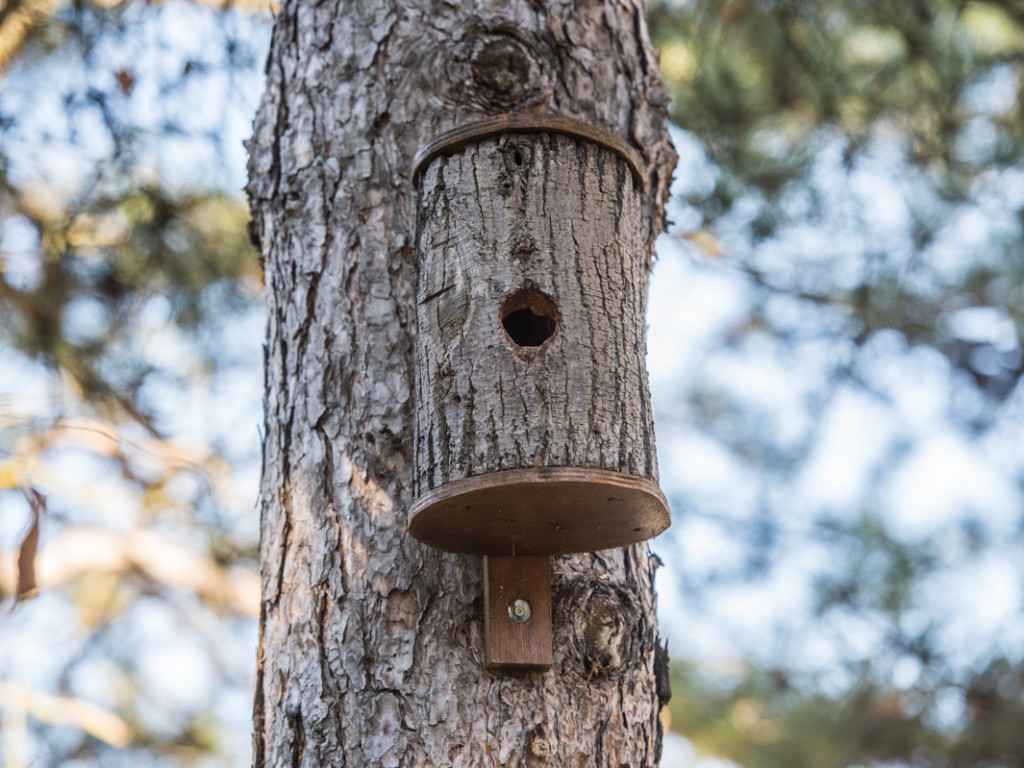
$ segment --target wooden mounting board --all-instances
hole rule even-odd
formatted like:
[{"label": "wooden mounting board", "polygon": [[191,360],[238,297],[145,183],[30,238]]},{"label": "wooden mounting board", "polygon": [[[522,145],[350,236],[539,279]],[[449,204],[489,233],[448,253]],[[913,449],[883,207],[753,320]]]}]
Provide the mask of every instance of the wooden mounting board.
[{"label": "wooden mounting board", "polygon": [[[519,670],[547,670],[553,663],[551,611],[551,563],[549,557],[484,557],[485,628],[485,656],[487,667],[494,669]],[[529,604],[532,616],[526,621],[518,624],[511,615],[510,608],[519,599]]]}]

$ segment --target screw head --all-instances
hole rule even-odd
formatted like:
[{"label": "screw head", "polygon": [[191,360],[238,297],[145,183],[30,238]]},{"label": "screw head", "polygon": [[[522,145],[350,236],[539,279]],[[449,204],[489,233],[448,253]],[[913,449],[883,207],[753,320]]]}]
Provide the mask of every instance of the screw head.
[{"label": "screw head", "polygon": [[513,621],[517,623],[524,623],[530,619],[532,615],[532,608],[526,600],[518,599],[509,604],[509,614]]}]

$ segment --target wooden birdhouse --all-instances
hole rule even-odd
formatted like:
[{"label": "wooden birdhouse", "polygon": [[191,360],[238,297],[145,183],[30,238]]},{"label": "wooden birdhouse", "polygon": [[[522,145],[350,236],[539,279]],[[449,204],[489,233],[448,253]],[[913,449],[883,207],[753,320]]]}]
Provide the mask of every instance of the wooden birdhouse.
[{"label": "wooden birdhouse", "polygon": [[657,484],[657,465],[645,358],[646,256],[642,226],[642,175],[636,154],[622,139],[589,125],[562,117],[526,115],[494,118],[447,132],[422,148],[413,164],[418,193],[415,460],[411,534],[444,551],[484,554],[488,556],[488,656],[491,666],[543,666],[550,663],[550,624],[545,661],[542,635],[537,658],[513,636],[511,650],[493,647],[502,626],[512,632],[527,633],[543,623],[543,595],[518,595],[513,584],[549,584],[549,555],[614,548],[651,538],[669,526],[668,506]]}]

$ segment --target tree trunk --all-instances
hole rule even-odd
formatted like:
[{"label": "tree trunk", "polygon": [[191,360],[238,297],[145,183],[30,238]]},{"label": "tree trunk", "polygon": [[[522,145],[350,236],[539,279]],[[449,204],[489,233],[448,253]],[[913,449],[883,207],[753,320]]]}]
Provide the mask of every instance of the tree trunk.
[{"label": "tree trunk", "polygon": [[285,0],[276,23],[267,71],[267,91],[255,122],[249,171],[254,233],[265,262],[269,317],[266,363],[265,437],[261,508],[263,598],[254,722],[255,766],[651,766],[659,759],[660,735],[652,559],[645,545],[554,559],[554,665],[549,672],[497,673],[484,668],[481,557],[439,553],[408,536],[408,512],[412,496],[413,374],[416,320],[414,244],[416,203],[410,165],[415,151],[440,133],[470,121],[515,110],[559,114],[594,124],[627,140],[640,153],[646,179],[641,225],[648,255],[659,230],[674,157],[667,135],[666,96],[647,37],[642,0],[560,2],[480,0],[472,5],[426,0],[405,3],[365,0],[320,3]]}]

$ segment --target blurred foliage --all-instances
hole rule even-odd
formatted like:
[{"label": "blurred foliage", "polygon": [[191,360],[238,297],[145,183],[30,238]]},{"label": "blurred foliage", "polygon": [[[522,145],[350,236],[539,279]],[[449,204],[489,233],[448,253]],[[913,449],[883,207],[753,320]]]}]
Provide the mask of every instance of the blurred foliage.
[{"label": "blurred foliage", "polygon": [[[816,621],[828,614],[874,616],[885,637],[870,657],[850,656],[824,670],[810,670],[798,664],[773,666],[740,659],[713,670],[689,662],[673,666],[670,722],[702,751],[727,757],[740,765],[766,768],[871,765],[952,766],[1017,766],[1024,752],[1024,739],[1018,726],[1024,716],[1024,667],[1018,657],[991,656],[975,666],[956,663],[946,656],[932,625],[917,628],[905,620],[918,606],[913,587],[942,564],[935,543],[902,544],[888,535],[878,520],[860,520],[852,525],[830,525],[829,547],[845,561],[835,574],[824,576],[817,585]],[[896,677],[909,678],[912,683],[896,682]]]},{"label": "blurred foliage", "polygon": [[[21,228],[34,246],[32,280],[0,281],[0,302],[10,321],[6,326],[9,342],[21,351],[68,375],[85,400],[97,408],[109,400],[148,426],[148,416],[136,406],[136,392],[153,369],[132,348],[130,337],[137,333],[148,299],[158,295],[170,301],[172,322],[191,332],[200,327],[208,311],[230,310],[231,305],[253,300],[257,268],[245,231],[246,211],[238,202],[218,193],[172,193],[157,186],[132,189],[115,199],[94,195],[77,203],[78,211],[53,211],[34,206],[25,190],[8,190],[13,202],[8,226]],[[210,288],[222,288],[217,306],[208,306]]]},{"label": "blurred foliage", "polygon": [[[241,140],[255,108],[269,28],[266,3],[9,0],[0,6],[0,483],[0,721],[1,763],[10,768],[32,765],[235,765],[246,761],[259,587],[253,507],[259,449],[258,417],[262,275],[245,230]],[[33,599],[6,613],[19,596]]]},{"label": "blurred foliage", "polygon": [[[725,754],[741,765],[789,768],[796,766],[901,765],[923,766],[1018,765],[1024,750],[1024,739],[1018,726],[1024,716],[1024,675],[1019,665],[998,657],[981,669],[966,671],[961,679],[940,679],[911,691],[894,690],[888,681],[873,681],[865,674],[856,685],[837,695],[812,679],[794,679],[787,670],[748,668],[738,669],[717,686],[689,665],[676,665],[673,677],[675,697],[671,706],[672,723],[691,735],[697,748],[712,754]],[[957,695],[965,685],[970,689],[969,716],[956,727],[929,722],[929,711],[939,706],[943,696]]]},{"label": "blurred foliage", "polygon": [[[898,169],[905,220],[899,240],[865,243],[859,255],[818,253],[810,269],[795,270],[792,263],[764,263],[751,248],[740,263],[760,287],[842,309],[844,335],[863,343],[879,330],[895,329],[910,343],[937,347],[984,392],[998,399],[1010,395],[1024,370],[1024,356],[989,348],[948,332],[949,315],[967,307],[994,307],[1011,319],[1019,339],[1024,328],[1024,260],[1021,255],[1024,124],[1021,109],[1024,68],[1024,5],[1018,2],[993,3],[920,0],[905,3],[697,0],[685,3],[653,3],[649,9],[655,41],[662,49],[662,68],[673,95],[673,119],[699,141],[716,171],[713,188],[685,195],[699,216],[698,232],[738,222],[753,245],[770,242],[796,223],[822,224],[836,214],[836,198],[816,183],[824,152],[837,151],[827,184],[846,185],[871,154],[886,151],[886,161]],[[1000,202],[1006,209],[1007,225],[960,254],[956,266],[942,268],[929,259],[950,229],[964,226],[962,215],[971,209],[983,213]],[[823,275],[838,259],[857,262]]]},{"label": "blurred foliage", "polygon": [[[781,601],[771,625],[738,642],[746,659],[706,659],[675,666],[671,724],[700,749],[750,768],[875,765],[1020,766],[1024,749],[1019,727],[1024,710],[1024,658],[1020,650],[1024,467],[1020,441],[1024,412],[1024,3],[932,0],[884,4],[843,0],[693,0],[649,4],[651,29],[669,87],[684,160],[676,180],[670,235],[693,262],[692,278],[713,282],[726,275],[738,308],[703,340],[674,400],[662,407],[662,466],[675,504],[684,595],[698,624],[749,585],[755,601]],[[970,628],[991,602],[1011,606],[1005,627]],[[726,479],[717,484],[683,474],[696,460],[718,462]],[[682,468],[678,477],[664,469],[674,451]]]}]

